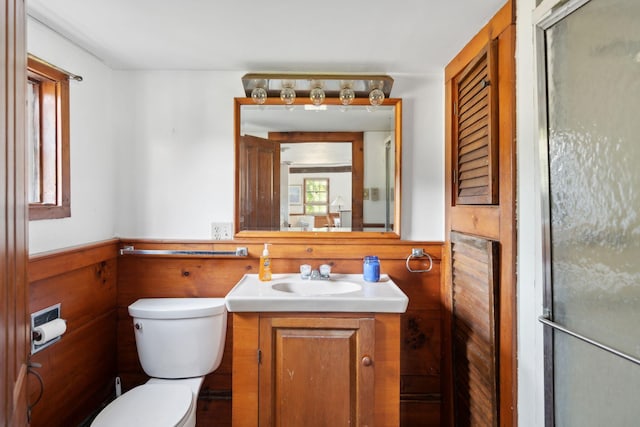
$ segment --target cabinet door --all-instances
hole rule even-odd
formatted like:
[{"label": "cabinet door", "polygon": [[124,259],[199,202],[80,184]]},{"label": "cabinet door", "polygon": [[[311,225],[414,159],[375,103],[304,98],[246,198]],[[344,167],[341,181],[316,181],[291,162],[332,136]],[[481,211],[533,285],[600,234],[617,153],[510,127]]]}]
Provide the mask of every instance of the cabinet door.
[{"label": "cabinet door", "polygon": [[454,391],[454,406],[456,417],[456,425],[499,426],[498,399],[498,374],[499,368],[497,355],[498,307],[499,284],[498,243],[487,239],[451,232],[452,283],[452,344]]},{"label": "cabinet door", "polygon": [[469,64],[463,71],[453,79],[453,102],[454,108],[452,140],[453,182],[453,200],[455,204],[496,204],[498,200],[498,165],[497,90],[498,86],[496,58],[497,42],[492,40]]},{"label": "cabinet door", "polygon": [[374,378],[374,318],[281,318],[275,317],[260,319],[260,336],[261,362],[259,370],[259,426],[373,426]]}]

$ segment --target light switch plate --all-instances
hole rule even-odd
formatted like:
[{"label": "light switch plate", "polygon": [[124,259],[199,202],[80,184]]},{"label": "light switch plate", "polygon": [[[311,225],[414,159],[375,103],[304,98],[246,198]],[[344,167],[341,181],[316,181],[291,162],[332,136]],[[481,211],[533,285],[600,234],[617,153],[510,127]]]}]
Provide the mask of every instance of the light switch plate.
[{"label": "light switch plate", "polygon": [[229,222],[214,222],[211,224],[212,238],[214,240],[233,240],[233,224]]}]

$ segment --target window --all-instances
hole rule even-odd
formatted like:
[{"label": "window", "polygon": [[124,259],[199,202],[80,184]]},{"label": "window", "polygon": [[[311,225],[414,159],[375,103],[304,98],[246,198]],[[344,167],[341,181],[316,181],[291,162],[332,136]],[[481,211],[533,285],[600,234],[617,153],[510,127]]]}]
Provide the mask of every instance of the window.
[{"label": "window", "polygon": [[28,184],[29,220],[61,218],[70,217],[69,152],[69,93],[68,76],[63,72],[30,56],[29,55],[27,68],[28,74],[28,85],[27,89],[28,111],[27,119],[28,127],[27,135],[28,141]]},{"label": "window", "polygon": [[304,179],[304,209],[305,215],[327,215],[329,211],[328,207],[329,205],[329,178],[317,178],[315,179]]}]

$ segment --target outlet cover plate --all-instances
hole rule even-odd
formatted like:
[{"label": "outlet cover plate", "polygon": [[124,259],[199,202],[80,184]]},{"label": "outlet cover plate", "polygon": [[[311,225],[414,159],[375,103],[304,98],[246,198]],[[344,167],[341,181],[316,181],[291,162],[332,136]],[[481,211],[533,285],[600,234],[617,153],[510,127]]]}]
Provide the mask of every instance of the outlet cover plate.
[{"label": "outlet cover plate", "polygon": [[212,238],[214,240],[233,240],[233,224],[229,222],[214,222],[211,224]]}]

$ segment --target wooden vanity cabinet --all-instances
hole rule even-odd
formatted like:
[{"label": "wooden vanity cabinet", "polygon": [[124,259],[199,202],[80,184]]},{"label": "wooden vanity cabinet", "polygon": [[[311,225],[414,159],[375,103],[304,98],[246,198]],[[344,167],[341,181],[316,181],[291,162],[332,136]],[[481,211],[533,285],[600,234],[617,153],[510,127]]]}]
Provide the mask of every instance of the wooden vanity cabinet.
[{"label": "wooden vanity cabinet", "polygon": [[247,426],[399,426],[399,374],[400,314],[346,313],[233,313],[233,348],[232,423],[234,427]]}]

